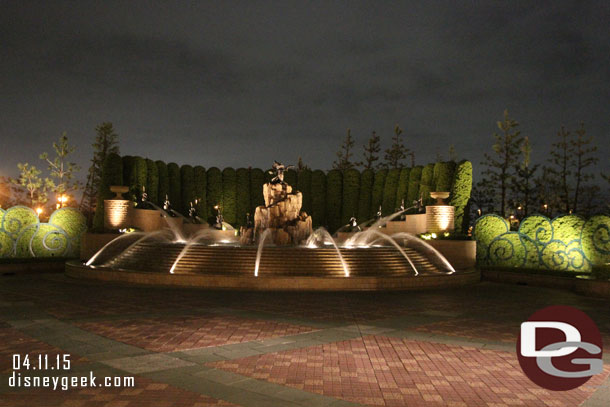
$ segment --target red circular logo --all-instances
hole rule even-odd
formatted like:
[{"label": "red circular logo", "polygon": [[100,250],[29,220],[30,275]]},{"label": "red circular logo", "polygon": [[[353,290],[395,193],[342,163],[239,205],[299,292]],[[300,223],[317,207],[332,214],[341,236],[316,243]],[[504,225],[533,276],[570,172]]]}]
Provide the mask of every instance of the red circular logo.
[{"label": "red circular logo", "polygon": [[531,315],[527,321],[522,323],[517,346],[518,359],[522,369],[529,379],[539,386],[555,391],[564,391],[573,389],[580,386],[586,382],[594,375],[600,373],[603,368],[602,354],[603,350],[601,335],[594,321],[583,312],[570,306],[551,306],[540,310]]}]

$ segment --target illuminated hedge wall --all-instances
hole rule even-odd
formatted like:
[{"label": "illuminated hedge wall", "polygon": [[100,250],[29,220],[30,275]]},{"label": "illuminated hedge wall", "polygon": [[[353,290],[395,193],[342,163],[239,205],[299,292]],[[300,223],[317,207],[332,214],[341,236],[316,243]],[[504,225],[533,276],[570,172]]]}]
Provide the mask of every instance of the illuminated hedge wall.
[{"label": "illuminated hedge wall", "polygon": [[474,236],[477,242],[477,261],[479,265],[527,268],[588,272],[595,266],[610,263],[610,215],[597,215],[586,220],[576,215],[565,215],[550,219],[541,215],[529,216],[522,221],[518,231],[510,231],[506,220],[496,215],[485,215],[477,220],[474,231]]},{"label": "illuminated hedge wall", "polygon": [[80,237],[87,229],[85,217],[77,210],[73,208],[64,208],[55,210],[47,223],[40,222],[36,212],[30,208],[23,206],[16,206],[5,210],[0,210],[0,258],[60,257],[77,257],[80,249]]}]

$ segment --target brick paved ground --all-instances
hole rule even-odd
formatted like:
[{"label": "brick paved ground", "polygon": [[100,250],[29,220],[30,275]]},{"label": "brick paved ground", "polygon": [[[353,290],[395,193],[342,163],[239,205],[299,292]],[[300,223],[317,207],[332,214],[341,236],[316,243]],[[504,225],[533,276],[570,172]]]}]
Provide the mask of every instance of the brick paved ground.
[{"label": "brick paved ground", "polygon": [[[2,277],[0,286],[0,406],[80,406],[121,407],[144,406],[337,406],[360,405],[387,406],[610,406],[610,359],[605,356],[605,371],[577,389],[567,392],[548,392],[529,381],[521,371],[515,355],[515,343],[520,323],[536,310],[548,305],[564,304],[580,308],[593,318],[602,332],[607,353],[610,349],[610,301],[587,298],[565,291],[485,283],[459,289],[395,293],[247,293],[123,286],[71,280],[55,274]],[[135,377],[134,388],[75,388],[68,391],[9,387],[14,353],[36,355],[70,354],[72,365],[70,372],[45,371],[19,372],[23,375],[58,377],[62,374],[81,376]]]}]

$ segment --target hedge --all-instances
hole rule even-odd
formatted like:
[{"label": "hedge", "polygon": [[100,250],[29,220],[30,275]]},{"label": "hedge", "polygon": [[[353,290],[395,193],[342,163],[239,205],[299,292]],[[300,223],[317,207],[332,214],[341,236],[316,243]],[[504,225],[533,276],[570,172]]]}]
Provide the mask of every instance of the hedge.
[{"label": "hedge", "polygon": [[159,201],[159,194],[158,196],[159,188],[159,179],[158,170],[157,166],[154,161],[146,158],[147,176],[146,188],[147,196],[149,201],[158,205]]},{"label": "hedge", "polygon": [[284,181],[288,184],[294,189],[296,189],[298,184],[298,178],[297,173],[294,169],[290,169],[284,172]]},{"label": "hedge", "polygon": [[383,194],[382,207],[382,212],[383,216],[387,216],[393,214],[396,210],[396,197],[398,185],[401,169],[397,168],[389,169],[384,186]]},{"label": "hedge", "polygon": [[409,205],[420,198],[420,183],[423,170],[423,166],[416,166],[411,169],[409,176],[409,185],[407,195],[407,200],[409,203]]},{"label": "hedge", "polygon": [[388,171],[387,169],[380,169],[375,175],[372,189],[371,200],[371,205],[368,219],[375,217],[383,201],[383,195],[385,182]]},{"label": "hedge", "polygon": [[363,223],[370,219],[371,213],[371,198],[372,190],[375,174],[372,169],[365,169],[361,175],[360,191],[359,196],[358,211],[357,220],[359,223]]},{"label": "hedge", "polygon": [[193,170],[194,177],[195,197],[197,201],[196,208],[197,215],[203,220],[207,220],[207,178],[205,169],[201,166],[195,166]]},{"label": "hedge", "polygon": [[250,169],[250,203],[251,201],[250,211],[252,218],[253,222],[255,211],[258,206],[264,206],[264,199],[262,190],[265,182],[265,175],[262,170],[257,168]]},{"label": "hedge", "polygon": [[297,189],[302,193],[303,199],[302,209],[301,210],[305,211],[309,215],[311,215],[312,205],[312,196],[311,189],[312,175],[312,171],[308,169],[304,169],[298,173],[297,182]]},{"label": "hedge", "polygon": [[169,197],[169,176],[167,166],[163,161],[156,161],[155,163],[157,167],[158,175],[159,179],[158,194],[158,204],[159,206],[163,205],[164,201],[165,201],[166,197]]},{"label": "hedge", "polygon": [[326,224],[326,174],[321,170],[316,170],[312,172],[311,189],[312,202],[311,205],[311,214],[314,227],[318,227]]},{"label": "hedge", "polygon": [[207,210],[208,217],[214,217],[217,212],[214,206],[218,205],[222,205],[222,173],[218,167],[212,167],[207,170],[207,200],[208,212]]},{"label": "hedge", "polygon": [[423,168],[421,178],[419,191],[419,195],[423,198],[423,203],[426,205],[432,204],[433,200],[430,196],[430,191],[431,193],[434,187],[433,183],[434,169],[435,164],[428,164]]},{"label": "hedge", "polygon": [[434,191],[443,191],[450,192],[454,175],[456,164],[451,161],[447,162],[437,162],[434,166],[433,175],[433,179]]},{"label": "hedge", "polygon": [[178,212],[183,213],[182,193],[180,173],[180,167],[175,163],[169,163],[167,166],[168,171],[169,187],[169,199],[172,207]]},{"label": "hedge", "polygon": [[326,210],[326,218],[329,232],[334,233],[338,228],[342,226],[341,220],[342,182],[342,174],[340,170],[333,169],[328,172],[327,179]]},{"label": "hedge", "polygon": [[93,229],[97,231],[103,230],[104,224],[104,200],[113,198],[116,195],[108,189],[113,185],[123,185],[123,161],[119,155],[113,153],[106,156],[103,164],[102,175],[98,192],[96,210],[93,221]]},{"label": "hedge", "polygon": [[236,189],[236,173],[234,169],[229,166],[222,171],[222,203],[223,215],[226,222],[232,225],[235,225],[237,216],[236,209],[237,190]]},{"label": "hedge", "polygon": [[134,158],[134,167],[132,167],[132,174],[130,178],[134,183],[132,185],[133,190],[133,194],[136,198],[137,202],[141,200],[143,191],[146,186],[148,177],[147,172],[147,167],[146,160],[143,158],[138,156]]},{"label": "hedge", "polygon": [[250,199],[250,179],[249,170],[244,168],[239,168],[236,172],[236,222],[234,226],[238,227],[246,225],[246,214],[248,213],[253,214],[249,211],[251,206]]},{"label": "hedge", "polygon": [[407,193],[408,195],[409,179],[411,168],[402,168],[400,173],[396,195],[395,204],[396,208],[400,207],[403,201],[406,208],[412,205],[408,200]]},{"label": "hedge", "polygon": [[465,160],[458,163],[455,169],[452,183],[450,191],[450,197],[449,204],[455,207],[455,213],[454,222],[456,230],[466,233],[469,226],[469,204],[472,187],[472,162]]},{"label": "hedge", "polygon": [[349,169],[344,171],[343,176],[342,206],[341,225],[348,224],[351,217],[357,217],[358,213],[358,209],[360,186],[360,180],[361,176],[359,171],[355,169]]},{"label": "hedge", "polygon": [[195,204],[196,194],[195,188],[194,173],[193,167],[189,165],[184,165],[180,168],[181,186],[181,191],[182,213],[187,217],[190,207],[190,203]]},{"label": "hedge", "polygon": [[[121,185],[129,186],[131,191],[132,183],[132,179],[131,179],[133,171],[132,170],[135,165],[135,157],[127,155],[122,157],[123,176],[123,180]],[[130,193],[129,196],[125,196],[126,199],[131,199],[133,198]]]}]

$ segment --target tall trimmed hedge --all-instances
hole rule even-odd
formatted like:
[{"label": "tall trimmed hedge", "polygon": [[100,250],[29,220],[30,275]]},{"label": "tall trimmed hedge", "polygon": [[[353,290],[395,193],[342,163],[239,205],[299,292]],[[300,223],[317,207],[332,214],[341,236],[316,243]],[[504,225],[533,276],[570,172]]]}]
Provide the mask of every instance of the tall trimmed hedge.
[{"label": "tall trimmed hedge", "polygon": [[218,167],[212,167],[207,170],[207,195],[208,217],[214,217],[217,213],[215,208],[213,207],[222,203],[222,173]]},{"label": "tall trimmed hedge", "polygon": [[[132,173],[132,169],[135,165],[135,157],[128,155],[122,157],[123,176],[123,180],[121,185],[129,186],[131,191],[132,183],[132,178],[131,180]],[[132,199],[131,192],[130,190],[129,196],[124,196],[128,199]]]},{"label": "tall trimmed hedge", "polygon": [[432,192],[434,187],[433,181],[434,173],[434,168],[435,164],[427,164],[423,169],[420,183],[419,194],[423,199],[423,203],[426,205],[434,202],[430,196],[430,192]]},{"label": "tall trimmed hedge", "polygon": [[207,177],[205,169],[201,166],[195,166],[193,170],[194,177],[195,197],[196,201],[197,199],[196,210],[198,215],[201,219],[206,220],[207,218]]},{"label": "tall trimmed hedge", "polygon": [[371,198],[371,205],[370,210],[369,219],[375,217],[376,214],[383,201],[383,196],[385,181],[388,173],[388,169],[381,169],[377,171],[374,179]]},{"label": "tall trimmed hedge", "polygon": [[104,200],[113,198],[116,195],[110,191],[110,185],[123,185],[123,161],[119,155],[112,153],[107,156],[103,163],[102,176],[98,192],[96,210],[93,221],[93,226],[94,230],[101,231],[104,225]]},{"label": "tall trimmed hedge", "polygon": [[342,173],[338,170],[334,169],[328,172],[327,177],[326,211],[326,218],[329,232],[334,233],[338,228],[342,226],[341,220],[342,196]]},{"label": "tall trimmed hedge", "polygon": [[159,193],[159,180],[158,169],[154,161],[150,159],[146,159],[147,174],[146,189],[148,200],[153,203],[158,204],[159,198],[158,191]]},{"label": "tall trimmed hedge", "polygon": [[468,205],[470,198],[473,183],[472,178],[472,162],[465,160],[457,164],[454,175],[450,191],[451,193],[449,204],[455,207],[455,228],[465,233],[469,226]]},{"label": "tall trimmed hedge", "polygon": [[250,202],[250,179],[249,170],[244,168],[239,168],[236,172],[236,227],[243,226],[246,224],[246,214],[250,212],[251,203]]},{"label": "tall trimmed hedge", "polygon": [[362,172],[361,177],[359,198],[357,220],[360,224],[370,219],[371,211],[371,198],[372,190],[375,174],[372,169],[366,169]]},{"label": "tall trimmed hedge", "polygon": [[225,221],[231,225],[235,225],[237,216],[236,207],[237,192],[236,187],[236,172],[232,167],[227,167],[222,172],[222,191],[223,213]]},{"label": "tall trimmed hedge", "polygon": [[409,184],[409,179],[411,168],[402,168],[400,173],[396,195],[395,206],[398,208],[402,204],[403,199],[405,203],[405,208],[410,206],[410,204],[407,197]]},{"label": "tall trimmed hedge", "polygon": [[311,215],[312,205],[312,195],[311,191],[312,173],[310,169],[305,169],[298,172],[297,184],[297,188],[302,194],[303,199],[302,210],[306,212],[309,215]]},{"label": "tall trimmed hedge", "polygon": [[182,213],[187,217],[190,207],[190,203],[195,204],[196,193],[195,189],[194,172],[193,167],[189,165],[184,165],[180,168],[181,180],[181,191]]},{"label": "tall trimmed hedge", "polygon": [[433,175],[433,179],[434,191],[443,191],[450,192],[454,175],[456,164],[451,161],[447,162],[437,162],[434,167]]},{"label": "tall trimmed hedge", "polygon": [[383,216],[387,216],[395,212],[396,206],[396,197],[398,185],[401,169],[389,169],[384,186],[382,205],[382,212]]},{"label": "tall trimmed hedge", "polygon": [[346,225],[351,217],[357,217],[358,213],[358,209],[360,186],[360,180],[361,176],[359,171],[355,169],[349,169],[343,172],[342,210],[341,225]]},{"label": "tall trimmed hedge", "polygon": [[158,200],[157,204],[160,206],[164,203],[166,196],[169,196],[169,176],[167,166],[163,161],[159,160],[155,162],[157,169],[159,179],[158,190]]},{"label": "tall trimmed hedge", "polygon": [[314,227],[318,227],[326,224],[326,174],[321,170],[316,170],[312,172],[311,189],[312,200],[311,209],[312,222]]},{"label": "tall trimmed hedge", "polygon": [[265,176],[263,170],[256,168],[250,169],[250,200],[251,204],[250,211],[253,221],[256,207],[264,205],[264,199],[262,190],[265,182]]},{"label": "tall trimmed hedge", "polygon": [[181,213],[183,212],[181,182],[180,174],[180,170],[179,166],[175,163],[169,163],[167,166],[168,171],[169,187],[169,199],[173,208],[177,211]]},{"label": "tall trimmed hedge", "polygon": [[420,183],[423,170],[423,166],[416,166],[411,169],[409,176],[409,185],[407,195],[407,200],[410,206],[414,201],[419,200],[420,194],[419,196]]},{"label": "tall trimmed hedge", "polygon": [[284,181],[295,189],[297,188],[298,180],[298,176],[296,171],[292,169],[290,169],[285,172],[284,177]]}]

